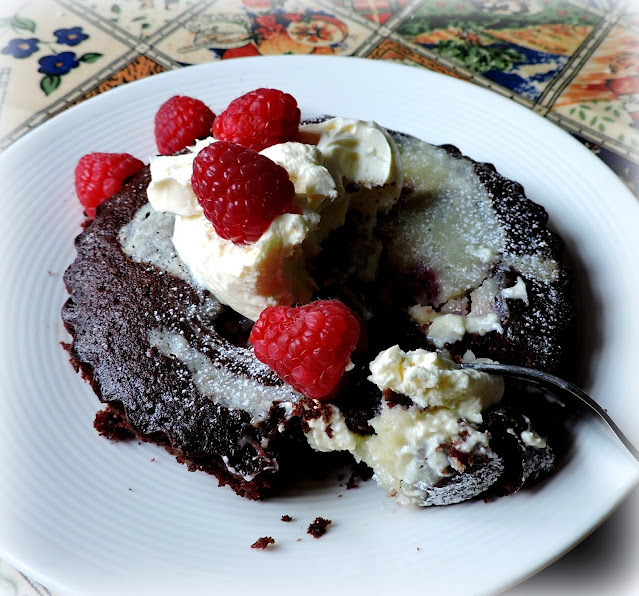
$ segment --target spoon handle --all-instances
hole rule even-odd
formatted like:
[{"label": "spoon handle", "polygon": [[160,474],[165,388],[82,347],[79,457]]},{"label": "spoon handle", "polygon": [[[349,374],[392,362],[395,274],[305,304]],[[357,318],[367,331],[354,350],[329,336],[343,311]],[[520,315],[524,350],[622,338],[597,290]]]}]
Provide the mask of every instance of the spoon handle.
[{"label": "spoon handle", "polygon": [[607,413],[595,400],[574,384],[548,373],[529,368],[511,365],[504,365],[496,363],[473,362],[471,363],[462,363],[462,368],[469,368],[493,374],[498,374],[530,382],[542,386],[558,396],[568,396],[572,401],[576,398],[586,405],[602,419],[636,460],[639,461],[639,451]]}]

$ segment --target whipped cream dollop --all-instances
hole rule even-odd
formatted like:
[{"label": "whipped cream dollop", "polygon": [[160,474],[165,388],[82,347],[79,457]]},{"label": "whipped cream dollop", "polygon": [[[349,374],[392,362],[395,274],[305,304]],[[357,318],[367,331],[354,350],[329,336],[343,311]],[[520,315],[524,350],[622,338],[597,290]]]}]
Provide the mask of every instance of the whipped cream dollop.
[{"label": "whipped cream dollop", "polygon": [[423,350],[405,352],[395,345],[379,354],[370,365],[370,380],[383,392],[388,390],[410,398],[410,405],[398,405],[383,399],[380,411],[369,422],[375,431],[374,435],[362,436],[349,430],[339,409],[331,405],[331,414],[309,421],[309,429],[306,435],[310,445],[318,451],[350,451],[357,461],[362,461],[372,468],[376,482],[402,504],[420,504],[424,497],[424,486],[431,486],[457,472],[463,472],[463,465],[453,453],[480,453],[488,458],[493,456],[489,443],[489,436],[477,429],[482,420],[482,411],[501,400],[504,388],[501,377],[461,367],[452,361],[436,353]]},{"label": "whipped cream dollop", "polygon": [[398,198],[403,182],[403,169],[399,151],[394,141],[387,131],[374,122],[340,117],[300,126],[299,139],[317,146],[322,155],[326,166],[337,183],[340,192],[348,194],[350,207],[366,213],[371,212],[386,211],[392,207]]},{"label": "whipped cream dollop", "polygon": [[196,154],[215,139],[200,141],[183,155],[152,157],[150,166],[152,180],[147,190],[149,201],[155,210],[175,214],[173,241],[176,250],[197,283],[214,294],[217,299],[251,320],[256,320],[264,307],[308,302],[317,286],[307,271],[307,264],[321,249],[321,244],[335,228],[343,226],[349,207],[368,213],[373,222],[365,232],[371,234],[376,214],[390,208],[399,197],[402,184],[401,160],[394,142],[385,130],[375,123],[335,117],[318,124],[300,126],[300,138],[311,142],[289,142],[266,148],[261,153],[286,169],[295,187],[295,201],[301,213],[287,213],[276,217],[258,242],[242,245],[220,238],[204,215],[191,186],[192,167]]},{"label": "whipped cream dollop", "polygon": [[453,361],[437,353],[421,349],[405,352],[396,345],[380,353],[370,365],[371,374],[369,379],[383,391],[389,389],[408,398],[422,409],[437,408],[447,408],[457,416],[473,423],[482,423],[481,412],[487,407],[500,401],[503,393],[503,379],[499,376],[487,374],[473,369],[463,369]]}]

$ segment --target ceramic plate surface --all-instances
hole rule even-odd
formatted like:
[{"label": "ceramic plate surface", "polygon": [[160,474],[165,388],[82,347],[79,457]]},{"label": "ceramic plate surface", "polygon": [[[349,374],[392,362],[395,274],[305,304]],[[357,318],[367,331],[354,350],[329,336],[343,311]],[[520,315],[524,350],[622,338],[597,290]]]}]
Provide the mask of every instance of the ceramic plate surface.
[{"label": "ceramic plate surface", "polygon": [[[344,593],[357,586],[358,593],[426,589],[431,593],[490,593],[505,589],[550,563],[591,531],[617,507],[639,479],[637,466],[596,422],[587,418],[577,425],[574,450],[567,465],[541,487],[490,503],[479,502],[422,510],[399,507],[371,481],[351,491],[334,482],[298,487],[275,499],[258,503],[241,499],[203,473],[191,473],[161,449],[148,444],[114,444],[98,436],[91,424],[100,404],[90,388],[73,371],[59,342],[69,340],[58,315],[66,296],[61,275],[74,258],[73,238],[79,233],[83,215],[73,191],[73,168],[81,155],[95,151],[129,152],[145,160],[155,152],[153,117],[160,104],[175,93],[201,98],[218,113],[239,94],[266,85],[293,93],[306,117],[329,114],[369,119],[435,143],[452,143],[476,160],[493,162],[501,173],[524,184],[529,197],[549,210],[551,226],[563,235],[577,275],[581,338],[582,382],[637,443],[636,409],[639,391],[630,362],[639,362],[639,314],[633,305],[639,292],[639,203],[597,158],[559,128],[513,102],[460,80],[405,66],[352,58],[283,56],[251,58],[181,69],[120,87],[72,108],[35,130],[0,155],[2,330],[0,337],[0,555],[49,587],[65,593],[246,593],[250,587],[267,594],[302,588],[305,593]],[[306,534],[307,525],[318,515],[333,520],[328,533],[318,541]],[[264,551],[248,548],[257,538],[272,535],[277,545]],[[292,515],[293,522],[282,523],[281,515]]]}]

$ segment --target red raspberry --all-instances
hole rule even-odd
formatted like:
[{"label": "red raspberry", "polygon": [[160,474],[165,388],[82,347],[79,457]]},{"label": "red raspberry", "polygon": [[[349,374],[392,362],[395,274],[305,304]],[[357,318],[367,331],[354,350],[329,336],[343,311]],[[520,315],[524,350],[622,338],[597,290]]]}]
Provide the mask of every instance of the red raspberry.
[{"label": "red raspberry", "polygon": [[295,140],[300,122],[300,111],[295,100],[291,95],[275,89],[260,88],[235,99],[214,121],[212,129],[215,138],[240,144],[259,151],[274,144]]},{"label": "red raspberry", "polygon": [[335,300],[320,300],[298,307],[276,306],[266,308],[253,326],[249,340],[253,344],[256,357],[274,370],[282,379],[304,395],[319,400],[329,399],[349,364],[351,355],[357,344],[360,332],[359,317],[342,302]]},{"label": "red raspberry", "polygon": [[218,235],[237,244],[243,244],[257,241],[275,218],[283,213],[296,211],[293,205],[295,190],[286,170],[266,157],[249,148],[223,141],[217,141],[206,147],[198,153],[193,162],[192,186],[205,215],[212,223]]},{"label": "red raspberry", "polygon": [[161,155],[169,155],[177,152],[191,145],[198,139],[205,138],[210,135],[211,127],[216,115],[200,100],[185,96],[174,96],[165,102],[159,109],[155,117],[155,136],[158,149]]},{"label": "red raspberry", "polygon": [[75,169],[75,183],[76,193],[85,210],[87,217],[94,218],[97,206],[121,189],[122,184],[125,179],[139,172],[144,166],[143,162],[127,153],[98,153],[86,154],[80,159]]}]

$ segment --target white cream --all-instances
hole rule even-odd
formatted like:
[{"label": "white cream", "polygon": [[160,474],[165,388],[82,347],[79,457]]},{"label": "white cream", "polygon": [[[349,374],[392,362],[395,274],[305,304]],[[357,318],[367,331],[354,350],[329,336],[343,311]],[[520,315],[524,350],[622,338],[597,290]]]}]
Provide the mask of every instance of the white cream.
[{"label": "white cream", "polygon": [[276,218],[257,242],[243,245],[235,244],[218,236],[209,220],[202,216],[176,217],[173,242],[177,251],[199,284],[213,293],[219,301],[252,320],[256,320],[264,308],[280,304],[304,303],[309,301],[316,285],[306,271],[303,244],[310,231],[316,228],[320,218],[315,212],[307,211],[303,214],[284,214]]},{"label": "white cream", "polygon": [[[375,222],[377,211],[387,209],[398,199],[401,188],[401,161],[394,143],[385,131],[374,123],[334,118],[317,126],[320,130],[312,135],[318,146],[295,142],[284,143],[267,148],[261,153],[286,169],[295,187],[295,200],[302,213],[284,214],[274,219],[270,226],[257,242],[239,245],[220,238],[204,215],[191,186],[192,166],[196,153],[214,139],[199,142],[185,155],[156,157],[151,160],[152,181],[147,190],[149,201],[155,210],[173,213],[176,217],[173,241],[176,250],[198,284],[213,293],[217,299],[251,320],[256,320],[267,305],[307,303],[316,287],[306,268],[307,262],[321,250],[321,244],[332,230],[344,224],[347,211],[355,199],[359,209],[375,215],[370,221]],[[367,263],[367,272],[373,271],[376,265]],[[337,167],[338,162],[345,162],[341,170]],[[357,189],[352,192],[345,190],[353,186]]]},{"label": "white cream", "polygon": [[371,375],[368,379],[382,390],[389,389],[395,392],[410,397],[412,401],[423,409],[442,407],[451,409],[460,417],[474,423],[481,423],[481,411],[500,400],[503,393],[503,381],[499,376],[491,375],[470,369],[463,369],[452,361],[436,353],[421,349],[405,352],[396,345],[380,353],[370,365]]},{"label": "white cream", "polygon": [[194,158],[200,150],[211,143],[214,139],[210,138],[205,140],[198,141],[194,146],[189,148],[189,152],[181,155],[155,156],[151,158],[149,163],[151,176],[151,181],[147,189],[147,195],[151,204],[156,211],[167,212],[182,216],[189,216],[201,214],[202,210],[191,186],[191,177]]},{"label": "white cream", "polygon": [[323,417],[311,421],[306,436],[312,448],[321,451],[350,451],[358,461],[363,461],[373,469],[376,482],[403,504],[417,504],[424,498],[423,484],[432,485],[451,474],[451,468],[463,473],[463,465],[441,447],[453,445],[460,452],[478,451],[490,455],[489,437],[475,428],[482,420],[482,411],[502,398],[504,381],[499,377],[460,367],[454,363],[434,353],[421,350],[405,353],[396,345],[379,354],[370,366],[371,374],[369,379],[383,391],[388,389],[410,397],[413,405],[390,407],[385,400],[378,414],[369,421],[376,433],[371,436],[361,436],[349,430],[339,409],[331,405],[331,415],[327,420]]},{"label": "white cream", "polygon": [[425,332],[427,337],[434,346],[441,349],[449,343],[460,341],[467,334],[484,335],[491,332],[504,333],[500,317],[496,310],[496,296],[499,290],[494,278],[486,278],[481,285],[470,293],[470,313],[448,312],[461,304],[459,300],[452,300],[442,306],[439,312],[431,306],[415,305],[409,309],[409,315]]},{"label": "white cream", "polygon": [[323,156],[317,147],[296,142],[288,142],[275,145],[262,150],[261,154],[267,157],[277,164],[286,169],[298,195],[299,202],[304,206],[317,212],[321,211],[338,198],[338,192],[335,181],[330,173],[323,163]]},{"label": "white cream", "polygon": [[[338,117],[316,123],[302,125],[299,130],[299,140],[316,145],[322,154],[324,163],[332,175],[341,191],[348,194],[351,208],[366,212],[386,211],[392,207],[399,197],[403,181],[403,170],[398,148],[386,130],[374,122]],[[377,188],[375,193],[366,192]]]},{"label": "white cream", "polygon": [[442,348],[448,343],[459,341],[468,333],[482,335],[492,331],[503,333],[503,329],[501,325],[499,317],[496,313],[492,313],[485,315],[475,316],[471,315],[441,314],[437,313],[431,324],[426,335],[429,340],[438,348]]},{"label": "white cream", "polygon": [[521,277],[517,277],[517,280],[514,286],[507,288],[501,289],[502,297],[510,299],[518,299],[523,301],[527,306],[529,303],[528,296],[526,287],[525,283]]}]

